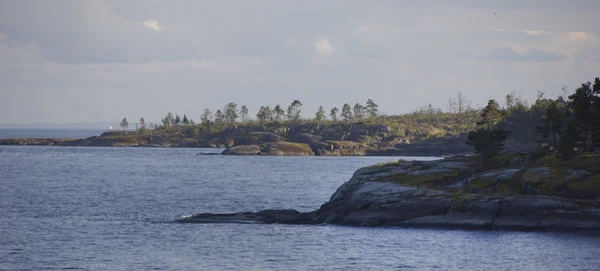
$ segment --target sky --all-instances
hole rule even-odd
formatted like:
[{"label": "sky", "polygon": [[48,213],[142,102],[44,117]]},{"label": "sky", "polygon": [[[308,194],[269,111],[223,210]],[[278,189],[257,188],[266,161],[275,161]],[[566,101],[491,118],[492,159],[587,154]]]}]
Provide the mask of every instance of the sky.
[{"label": "sky", "polygon": [[303,102],[302,115],[310,118],[321,104],[326,109],[373,99],[382,113],[391,114],[410,112],[427,105],[447,109],[449,99],[461,92],[475,107],[485,105],[490,98],[502,101],[506,94],[515,91],[532,103],[540,90],[550,97],[560,94],[564,85],[571,90],[600,75],[600,0],[577,0],[427,1],[382,0],[378,1],[331,0],[327,1],[288,1],[272,0],[242,1],[149,0],[81,1],[9,0],[0,2],[0,123],[62,123],[117,122],[124,117],[158,122],[168,111],[198,120],[205,107],[215,111],[230,102],[248,106],[253,116],[261,105],[281,105],[285,108],[295,99]]}]

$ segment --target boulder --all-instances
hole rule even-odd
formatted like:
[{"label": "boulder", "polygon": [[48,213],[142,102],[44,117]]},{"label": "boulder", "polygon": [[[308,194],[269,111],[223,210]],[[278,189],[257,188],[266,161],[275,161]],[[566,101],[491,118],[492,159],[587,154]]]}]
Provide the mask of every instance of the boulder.
[{"label": "boulder", "polygon": [[259,155],[282,156],[313,156],[314,153],[308,144],[298,143],[285,142],[281,142],[258,145],[255,144],[251,145],[244,145],[228,148],[221,153],[224,155]]},{"label": "boulder", "polygon": [[237,146],[225,149],[222,153],[224,155],[257,155],[261,153],[261,151],[262,147],[258,145],[240,145],[242,146]]}]

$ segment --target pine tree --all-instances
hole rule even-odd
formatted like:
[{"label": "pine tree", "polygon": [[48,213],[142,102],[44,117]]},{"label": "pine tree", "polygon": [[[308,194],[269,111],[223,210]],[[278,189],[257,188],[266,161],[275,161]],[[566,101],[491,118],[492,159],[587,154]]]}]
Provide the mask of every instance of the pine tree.
[{"label": "pine tree", "polygon": [[169,129],[170,128],[173,123],[174,125],[174,120],[173,116],[171,112],[170,112],[164,117],[166,118],[162,119],[163,125],[165,129]]},{"label": "pine tree", "polygon": [[337,122],[337,116],[339,109],[337,107],[333,107],[330,112],[330,116],[332,121],[335,122]]},{"label": "pine tree", "polygon": [[365,107],[358,103],[356,103],[353,108],[354,118],[354,119],[359,121],[363,119],[364,117],[364,109]]},{"label": "pine tree", "polygon": [[285,112],[281,107],[280,105],[276,105],[272,112],[272,116],[273,115],[276,122],[281,122],[282,118],[285,113]]},{"label": "pine tree", "polygon": [[262,126],[269,122],[268,121],[272,119],[272,112],[269,106],[261,106],[257,114],[257,118],[261,126]]},{"label": "pine tree", "polygon": [[182,122],[184,125],[188,125],[190,122],[185,113],[182,121]]},{"label": "pine tree", "polygon": [[224,109],[225,121],[231,124],[233,124],[236,120],[238,117],[237,108],[237,104],[236,104],[232,102],[226,105]]},{"label": "pine tree", "polygon": [[500,153],[504,146],[504,142],[510,134],[508,130],[495,126],[501,121],[503,114],[495,100],[489,100],[488,105],[481,111],[481,121],[477,123],[480,127],[476,130],[469,132],[466,143],[474,148],[475,153],[480,155],[481,165],[483,167],[486,161]]},{"label": "pine tree", "polygon": [[480,128],[476,130],[469,132],[468,137],[466,143],[474,148],[475,153],[480,155],[481,163],[482,168],[487,160],[499,154],[504,147],[504,142],[508,137],[510,133],[506,130],[501,128],[491,130],[486,128]]},{"label": "pine tree", "polygon": [[214,116],[215,122],[215,124],[219,126],[219,129],[222,126],[225,120],[225,115],[220,111],[222,110],[217,110],[215,113],[215,118]]},{"label": "pine tree", "polygon": [[317,123],[321,123],[325,118],[325,112],[323,108],[323,106],[319,106],[318,110],[317,111],[315,116],[315,120]]},{"label": "pine tree", "polygon": [[174,120],[174,125],[179,125],[181,122],[181,117],[180,119],[179,115],[176,115],[176,116]]},{"label": "pine tree", "polygon": [[369,114],[370,119],[372,120],[377,117],[378,111],[378,105],[374,103],[372,99],[368,99],[367,103],[366,104],[366,108]]},{"label": "pine tree", "polygon": [[207,108],[208,109],[204,109],[204,111],[202,115],[201,116],[201,124],[205,126],[209,124],[211,122],[212,118],[212,114],[211,110]]},{"label": "pine tree", "polygon": [[345,103],[342,108],[342,112],[341,115],[344,119],[345,122],[347,122],[352,119],[352,110],[351,106],[347,103]]},{"label": "pine tree", "polygon": [[124,132],[128,127],[129,123],[128,125],[128,122],[126,118],[123,118],[121,124],[120,122],[120,126],[123,128]]},{"label": "pine tree", "polygon": [[556,141],[563,131],[564,122],[565,120],[560,108],[559,109],[559,104],[563,100],[560,97],[558,101],[554,101],[546,108],[545,115],[541,117],[542,122],[542,126],[537,128],[538,133],[541,135],[544,140],[552,139],[550,141],[552,149],[556,150],[558,146]]},{"label": "pine tree", "polygon": [[244,124],[247,119],[248,114],[249,112],[248,108],[244,105],[243,104],[240,110],[240,115],[242,119],[242,121]]},{"label": "pine tree", "polygon": [[146,125],[145,120],[142,116],[140,120],[140,125],[142,129],[146,129]]},{"label": "pine tree", "polygon": [[296,122],[300,120],[300,116],[302,104],[299,100],[294,100],[288,108],[287,112],[287,116],[288,120],[293,121],[291,122]]},{"label": "pine tree", "polygon": [[500,107],[496,101],[492,99],[488,101],[488,105],[483,109],[481,115],[481,120],[476,124],[481,126],[485,126],[486,129],[491,130],[501,121],[503,116],[504,116],[504,112],[500,109]]},{"label": "pine tree", "polygon": [[597,98],[595,95],[590,82],[583,84],[580,88],[576,89],[575,93],[569,96],[569,101],[568,106],[573,115],[572,121],[577,133],[577,137],[581,139],[580,148],[585,151],[591,151],[593,144],[593,134],[595,130],[594,127],[600,117],[595,109],[595,101]]}]

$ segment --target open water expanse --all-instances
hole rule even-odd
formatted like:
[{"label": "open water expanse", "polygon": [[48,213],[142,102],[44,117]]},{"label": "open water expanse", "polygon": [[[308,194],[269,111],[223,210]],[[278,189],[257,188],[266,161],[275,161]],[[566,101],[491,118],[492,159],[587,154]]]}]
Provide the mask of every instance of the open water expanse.
[{"label": "open water expanse", "polygon": [[71,138],[78,139],[85,138],[93,136],[97,136],[109,130],[105,129],[36,129],[32,128],[28,129],[6,128],[0,128],[0,139],[15,138]]},{"label": "open water expanse", "polygon": [[316,209],[360,167],[386,161],[396,161],[398,157],[248,157],[196,155],[200,152],[217,151],[208,149],[0,146],[0,270],[82,269],[87,270],[407,270],[600,270],[600,237],[573,233],[543,233],[347,227],[335,226],[253,225],[218,224],[178,224],[170,222],[183,215],[204,212],[232,212],[287,208],[305,211]]}]

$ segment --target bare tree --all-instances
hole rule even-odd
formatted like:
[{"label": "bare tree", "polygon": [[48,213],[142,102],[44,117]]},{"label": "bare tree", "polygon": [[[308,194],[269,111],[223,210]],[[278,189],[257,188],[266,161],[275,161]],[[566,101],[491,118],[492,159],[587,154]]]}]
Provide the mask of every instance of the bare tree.
[{"label": "bare tree", "polygon": [[456,112],[457,104],[455,100],[451,97],[450,99],[449,97],[448,104],[448,111],[449,113],[453,113]]},{"label": "bare tree", "polygon": [[564,96],[562,96],[564,100],[567,100],[569,93],[568,87],[567,86],[563,86],[561,89],[561,91],[563,95]]},{"label": "bare tree", "polygon": [[456,107],[459,114],[465,113],[470,105],[470,102],[466,100],[466,99],[462,93],[463,92],[459,92],[457,95],[457,99],[456,102],[457,106]]}]

